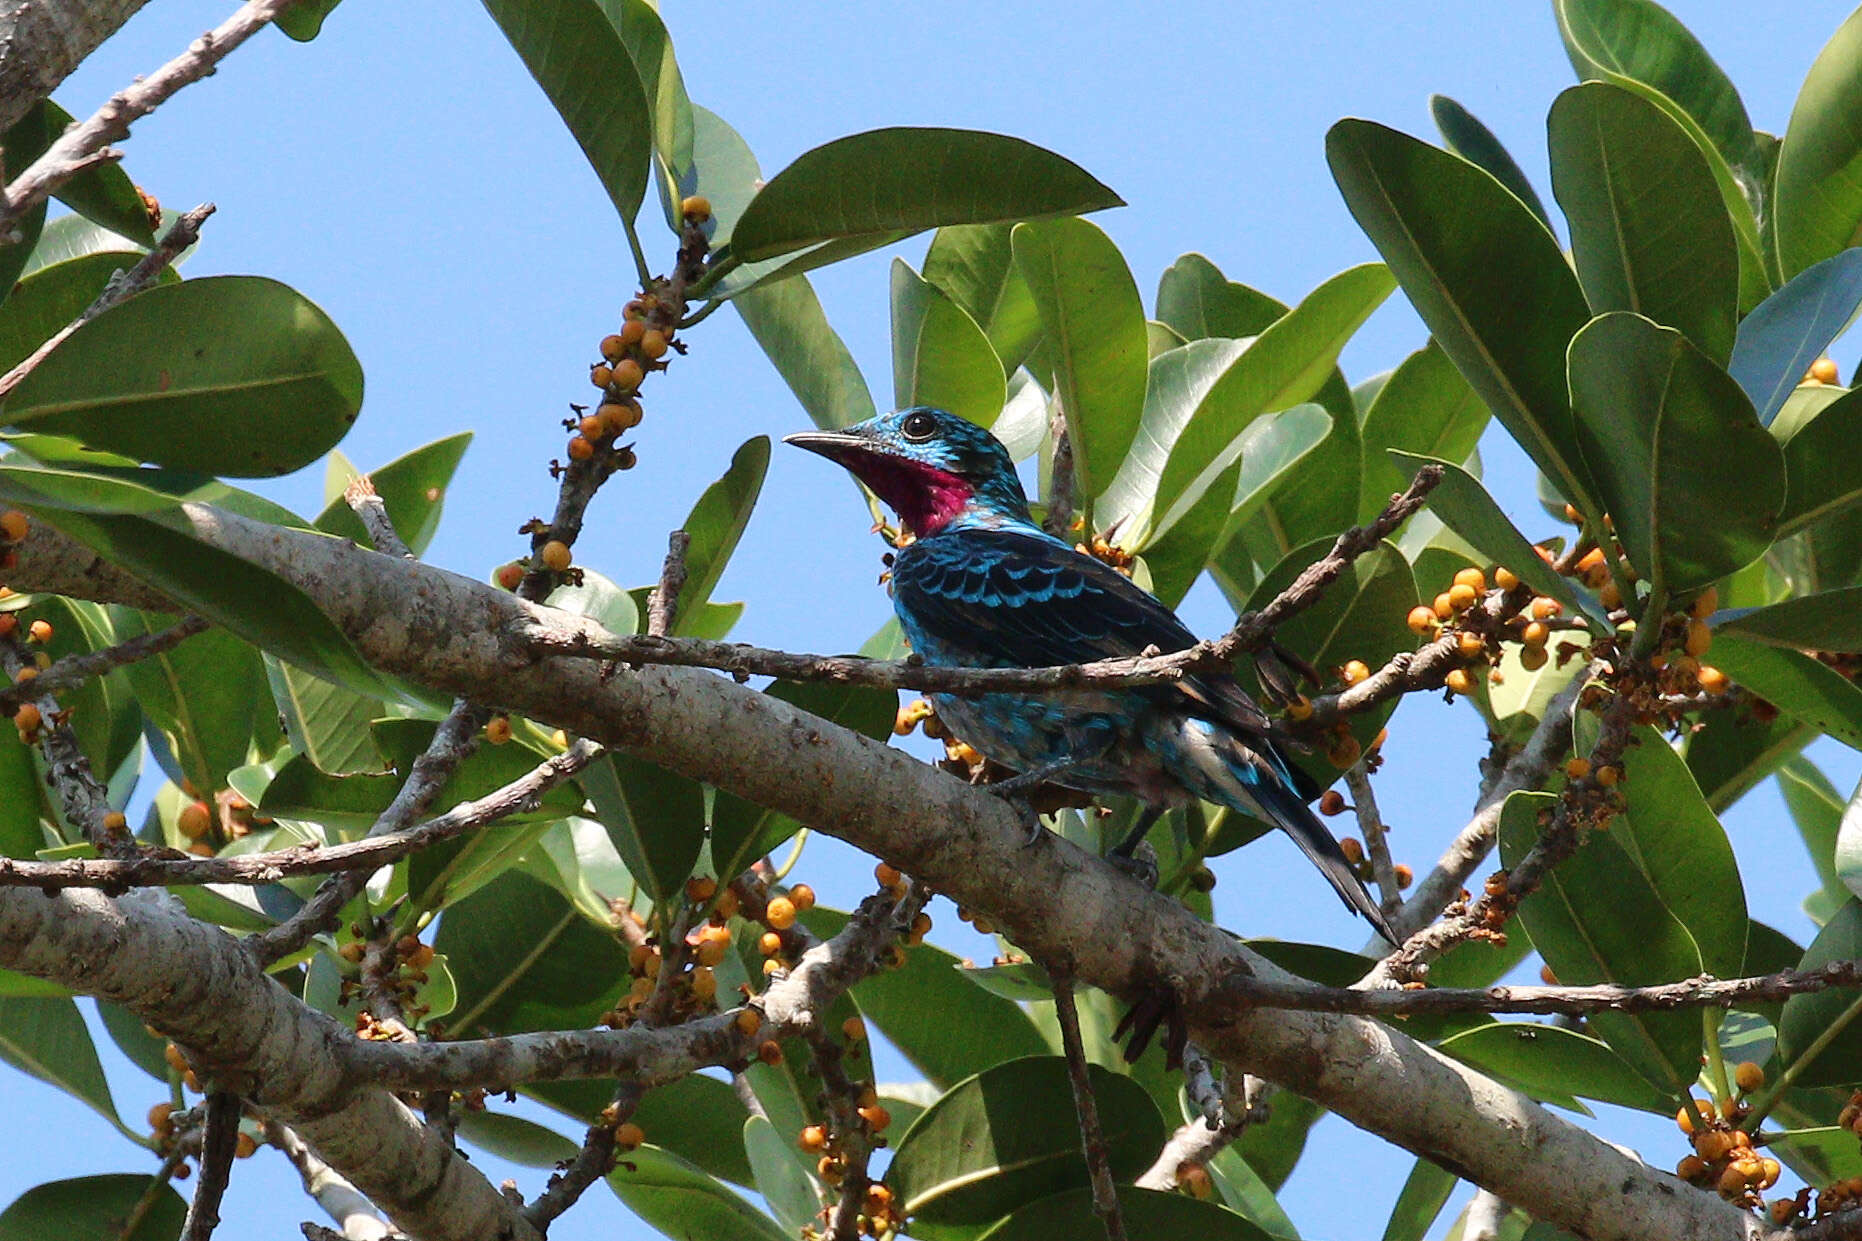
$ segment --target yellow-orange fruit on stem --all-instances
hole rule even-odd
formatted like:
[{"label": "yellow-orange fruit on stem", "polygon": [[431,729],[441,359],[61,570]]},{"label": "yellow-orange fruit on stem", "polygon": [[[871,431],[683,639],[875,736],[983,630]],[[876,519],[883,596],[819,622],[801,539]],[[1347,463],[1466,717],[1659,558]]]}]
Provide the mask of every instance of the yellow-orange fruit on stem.
[{"label": "yellow-orange fruit on stem", "polygon": [[624,359],[613,367],[608,386],[624,393],[630,393],[638,388],[644,376],[644,372],[639,364],[631,359]]},{"label": "yellow-orange fruit on stem", "polygon": [[682,217],[695,223],[703,223],[711,219],[712,207],[707,197],[696,195],[685,197],[681,204],[681,213]]},{"label": "yellow-orange fruit on stem", "polygon": [[550,540],[544,544],[539,554],[546,568],[554,572],[562,572],[568,569],[572,561],[572,554],[568,545],[560,540]]},{"label": "yellow-orange fruit on stem", "polygon": [[794,925],[797,910],[791,899],[782,895],[768,901],[764,921],[772,928],[778,931],[785,930]]},{"label": "yellow-orange fruit on stem", "polygon": [[1486,581],[1484,573],[1479,568],[1467,567],[1457,572],[1452,580],[1454,585],[1466,586],[1477,593],[1484,591],[1486,587]]},{"label": "yellow-orange fruit on stem", "polygon": [[571,461],[583,462],[592,459],[595,449],[594,443],[588,438],[578,435],[568,441],[566,453]]},{"label": "yellow-orange fruit on stem", "polygon": [[1433,608],[1427,606],[1419,605],[1410,610],[1406,618],[1406,623],[1412,632],[1421,635],[1428,633],[1436,627],[1438,618]]},{"label": "yellow-orange fruit on stem", "polygon": [[508,716],[499,715],[491,718],[487,723],[484,730],[485,740],[492,745],[501,745],[510,741],[512,736],[512,727]]}]

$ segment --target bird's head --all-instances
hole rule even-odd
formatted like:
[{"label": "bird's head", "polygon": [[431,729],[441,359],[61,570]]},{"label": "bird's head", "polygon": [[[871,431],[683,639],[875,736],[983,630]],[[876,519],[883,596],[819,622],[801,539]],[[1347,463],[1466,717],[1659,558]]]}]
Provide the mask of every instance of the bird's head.
[{"label": "bird's head", "polygon": [[946,411],[920,406],[883,414],[837,431],[798,433],[785,437],[785,442],[817,453],[844,466],[893,509],[916,535],[929,536],[959,520],[987,526],[1030,522],[1026,498],[1008,451],[990,432]]}]

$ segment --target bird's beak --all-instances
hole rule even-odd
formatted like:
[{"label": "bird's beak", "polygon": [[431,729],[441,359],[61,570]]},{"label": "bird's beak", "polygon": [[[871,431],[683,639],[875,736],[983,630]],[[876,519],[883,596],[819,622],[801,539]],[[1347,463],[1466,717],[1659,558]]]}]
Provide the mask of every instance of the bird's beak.
[{"label": "bird's beak", "polygon": [[784,437],[783,442],[815,453],[845,466],[862,459],[884,454],[883,449],[870,438],[838,431],[812,431],[791,434]]}]

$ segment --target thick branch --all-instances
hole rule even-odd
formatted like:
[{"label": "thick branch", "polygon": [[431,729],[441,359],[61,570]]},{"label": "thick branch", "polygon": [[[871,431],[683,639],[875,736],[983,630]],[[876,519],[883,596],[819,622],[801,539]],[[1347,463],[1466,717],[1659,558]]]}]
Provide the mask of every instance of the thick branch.
[{"label": "thick branch", "polygon": [[32,3],[14,3],[0,10],[0,131],[11,128],[40,100],[48,96],[83,60],[145,4],[148,0],[36,0]]}]

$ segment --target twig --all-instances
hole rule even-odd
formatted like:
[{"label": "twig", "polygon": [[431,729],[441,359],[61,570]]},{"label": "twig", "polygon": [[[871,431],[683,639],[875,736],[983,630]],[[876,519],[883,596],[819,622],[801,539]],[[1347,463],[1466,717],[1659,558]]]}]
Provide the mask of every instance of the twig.
[{"label": "twig", "polygon": [[127,1241],[134,1236],[157,1203],[161,1200],[176,1172],[185,1161],[186,1152],[177,1146],[163,1160],[142,1193],[123,1219],[121,1227],[114,1235],[117,1241]]},{"label": "twig", "polygon": [[668,537],[668,548],[659,582],[650,595],[648,603],[648,634],[658,637],[669,636],[678,617],[680,598],[687,577],[686,556],[691,540],[689,533],[683,530],[675,530]]},{"label": "twig", "polygon": [[262,853],[204,858],[144,856],[120,859],[74,859],[46,862],[0,858],[0,886],[40,887],[49,890],[72,887],[96,887],[110,892],[145,886],[176,886],[213,883],[259,885],[301,875],[359,872],[365,875],[422,849],[486,825],[522,809],[587,766],[602,750],[591,742],[579,742],[562,754],[550,757],[518,779],[478,799],[465,802],[415,826],[333,846],[302,845]]},{"label": "twig", "polygon": [[151,112],[181,88],[210,74],[224,57],[293,4],[296,0],[249,0],[223,23],[194,40],[186,51],[146,77],[116,93],[92,116],[66,130],[44,153],[6,186],[0,209],[0,236],[10,231],[21,217],[71,178],[88,169],[120,158],[107,144],[129,137],[131,124]]},{"label": "twig", "polygon": [[1381,818],[1365,759],[1361,759],[1345,772],[1345,780],[1350,793],[1374,879],[1380,894],[1379,906],[1387,915],[1400,905],[1402,899],[1386,837],[1386,828]]},{"label": "twig", "polygon": [[242,1105],[238,1095],[227,1091],[214,1091],[208,1095],[199,1163],[200,1176],[181,1235],[181,1241],[208,1241],[220,1221],[219,1210],[237,1150]]},{"label": "twig", "polygon": [[1478,1190],[1467,1207],[1462,1235],[1463,1241],[1496,1241],[1502,1234],[1505,1223],[1512,1210],[1508,1203],[1484,1188]]},{"label": "twig", "polygon": [[1056,1012],[1081,1132],[1083,1150],[1091,1181],[1093,1210],[1100,1219],[1108,1241],[1128,1241],[1109,1162],[1110,1158],[1089,1077],[1074,995],[1074,986],[1069,973],[1050,967]]},{"label": "twig", "polygon": [[[81,830],[92,847],[107,857],[135,858],[139,852],[124,826],[114,818],[106,787],[95,777],[88,759],[57,700],[49,694],[40,693],[31,702],[39,714],[38,741],[46,766],[46,780],[58,795],[66,821]],[[0,664],[9,682],[15,682],[22,668],[37,668],[31,653],[15,635],[0,639]]]},{"label": "twig", "polygon": [[1061,399],[1056,393],[1048,429],[1054,445],[1046,498],[1046,511],[1042,527],[1052,536],[1071,542],[1074,515],[1074,494],[1075,472],[1070,436]]},{"label": "twig", "polygon": [[126,272],[117,272],[96,299],[79,316],[37,347],[31,354],[0,377],[0,399],[4,398],[56,348],[81,326],[149,286],[166,267],[198,240],[201,224],[217,209],[213,203],[204,203],[178,217],[148,254]]},{"label": "twig", "polygon": [[615,1130],[632,1116],[646,1090],[633,1082],[623,1082],[596,1124],[588,1129],[578,1153],[566,1166],[551,1176],[543,1193],[523,1210],[524,1217],[541,1232],[577,1202],[584,1192],[614,1168],[617,1148]]},{"label": "twig", "polygon": [[68,656],[55,662],[28,682],[0,688],[0,714],[12,714],[22,703],[62,690],[75,687],[114,668],[130,664],[173,649],[186,639],[206,630],[210,624],[201,616],[189,615],[166,629],[134,637],[104,649]]},{"label": "twig", "polygon": [[[321,1160],[292,1129],[268,1118],[264,1123],[266,1141],[283,1153],[296,1169],[305,1190],[340,1227],[339,1235],[347,1241],[385,1241],[394,1231],[376,1212],[369,1200],[347,1180]],[[305,1225],[305,1235],[309,1236],[312,1225]]]},{"label": "twig", "polygon": [[1192,1041],[1183,1050],[1187,1093],[1202,1115],[1183,1124],[1166,1142],[1154,1162],[1136,1181],[1136,1187],[1168,1191],[1177,1187],[1179,1171],[1186,1165],[1205,1166],[1237,1139],[1249,1125],[1265,1123],[1272,1114],[1267,1100],[1274,1087],[1260,1078],[1227,1070],[1218,1085],[1205,1052]]},{"label": "twig", "polygon": [[384,503],[368,475],[359,475],[346,486],[343,496],[345,502],[362,523],[375,549],[385,555],[412,559],[413,553],[395,529]]},{"label": "twig", "polygon": [[[461,698],[439,726],[426,751],[417,759],[396,797],[371,828],[368,838],[380,838],[404,832],[432,803],[462,761],[475,750],[485,713]],[[281,925],[254,935],[245,941],[262,965],[269,965],[294,953],[335,922],[343,907],[363,889],[369,871],[350,869],[325,881],[299,911]]]}]

